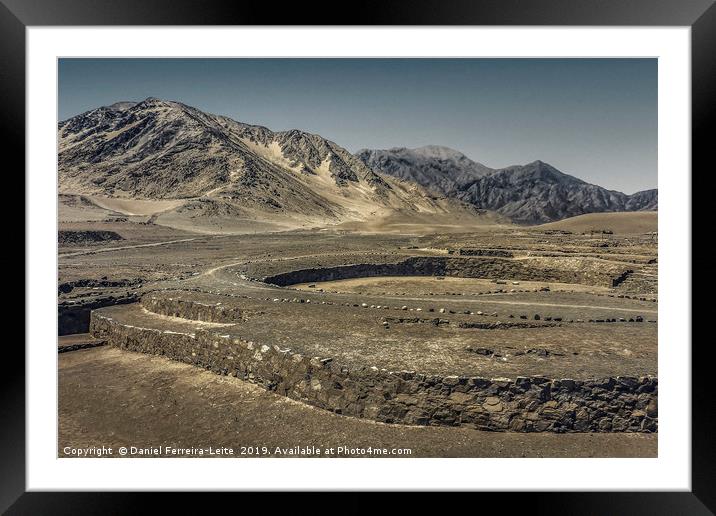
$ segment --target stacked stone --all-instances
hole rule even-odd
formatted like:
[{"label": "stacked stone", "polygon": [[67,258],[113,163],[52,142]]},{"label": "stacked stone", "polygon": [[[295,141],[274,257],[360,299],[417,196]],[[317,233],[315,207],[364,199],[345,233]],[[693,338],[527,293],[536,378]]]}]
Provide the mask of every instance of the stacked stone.
[{"label": "stacked stone", "polygon": [[111,345],[135,351],[164,356],[225,375],[230,375],[257,383],[274,392],[337,413],[391,423],[427,425],[467,426],[483,430],[499,431],[608,432],[653,432],[657,430],[657,379],[653,377],[625,377],[585,380],[518,377],[514,380],[420,374],[412,371],[389,371],[375,367],[347,368],[329,358],[311,357],[275,346],[262,345],[207,330],[198,330],[194,333],[168,332],[123,324],[100,311],[92,312],[91,331],[95,337],[106,340]]}]

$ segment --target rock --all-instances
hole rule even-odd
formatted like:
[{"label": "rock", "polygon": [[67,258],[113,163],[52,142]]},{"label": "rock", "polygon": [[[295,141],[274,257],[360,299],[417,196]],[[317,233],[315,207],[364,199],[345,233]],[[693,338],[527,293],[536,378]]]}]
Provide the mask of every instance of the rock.
[{"label": "rock", "polygon": [[548,430],[554,423],[551,421],[542,420],[539,420],[535,421],[534,426],[535,431],[539,432],[543,432]]},{"label": "rock", "polygon": [[533,349],[529,349],[525,352],[528,354],[533,354],[541,357],[545,357],[549,355],[550,355],[550,353],[547,349],[541,348],[531,348]]},{"label": "rock", "polygon": [[560,382],[562,387],[569,391],[571,391],[575,389],[576,384],[575,380],[571,379],[561,379]]},{"label": "rock", "polygon": [[603,417],[605,418],[600,419],[598,425],[597,425],[599,430],[602,431],[610,431],[612,427],[612,422],[609,418]]},{"label": "rock", "polygon": [[501,412],[504,408],[500,398],[492,396],[487,398],[483,404],[483,408],[489,412]]},{"label": "rock", "polygon": [[646,432],[656,432],[657,430],[657,421],[654,419],[647,417],[642,420],[640,427],[640,430]]},{"label": "rock", "polygon": [[458,376],[445,376],[442,381],[443,385],[452,386],[458,385],[460,382],[460,380]]},{"label": "rock", "polygon": [[622,432],[626,430],[629,426],[629,420],[617,416],[613,418],[612,423],[612,431]]},{"label": "rock", "polygon": [[531,382],[530,378],[526,377],[517,377],[515,380],[515,385],[521,389],[522,390],[529,390],[531,386]]},{"label": "rock", "polygon": [[466,350],[480,355],[489,356],[494,354],[494,351],[488,348],[480,347],[477,348],[467,347]]},{"label": "rock", "polygon": [[462,405],[468,404],[474,400],[474,395],[457,391],[453,391],[448,398],[454,403]]}]

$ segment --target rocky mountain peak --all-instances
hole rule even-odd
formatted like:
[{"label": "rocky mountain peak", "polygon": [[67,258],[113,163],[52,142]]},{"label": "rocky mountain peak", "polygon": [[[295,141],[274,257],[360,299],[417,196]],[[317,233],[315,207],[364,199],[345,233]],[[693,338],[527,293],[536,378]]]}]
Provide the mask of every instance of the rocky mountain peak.
[{"label": "rocky mountain peak", "polygon": [[470,159],[461,152],[446,146],[436,145],[428,145],[408,150],[417,155],[429,159],[434,159],[447,161],[452,160],[457,161]]},{"label": "rocky mountain peak", "polygon": [[462,211],[472,209],[454,201],[436,200],[424,190],[399,186],[392,180],[387,180],[341,146],[319,135],[295,129],[274,132],[265,127],[238,122],[227,117],[207,113],[182,103],[150,97],[139,102],[124,101],[83,113],[58,124],[60,192],[146,200],[177,199],[187,200],[177,212],[180,217],[192,217],[194,212],[210,216],[269,217],[287,217],[293,225],[297,220],[317,220],[322,221],[361,220],[369,215],[399,209],[427,212],[449,209],[440,204],[459,206]]},{"label": "rocky mountain peak", "polygon": [[[605,211],[654,210],[658,205],[656,189],[628,195],[591,185],[540,160],[497,170],[484,166],[451,147],[432,145],[412,149],[362,150],[354,155],[339,145],[319,135],[295,129],[274,132],[266,127],[242,123],[223,116],[210,114],[179,102],[150,97],[139,102],[123,101],[82,113],[58,124],[60,191],[69,193],[127,197],[137,199],[226,199],[235,206],[263,213],[302,213],[324,218],[362,217],[382,209],[434,210],[436,198],[467,204],[480,210],[491,210],[524,223],[546,222],[585,213]],[[202,209],[214,202],[201,200]]]},{"label": "rocky mountain peak", "polygon": [[517,165],[499,169],[491,169],[471,160],[458,151],[440,146],[428,146],[417,149],[396,148],[385,150],[362,150],[357,153],[358,157],[375,170],[406,180],[414,181],[445,196],[469,203],[477,208],[495,211],[520,223],[542,223],[587,213],[621,211],[656,210],[658,205],[656,190],[639,192],[631,196],[592,185],[576,177],[562,172],[553,166],[541,160],[536,160],[524,165]]},{"label": "rocky mountain peak", "polygon": [[116,111],[123,111],[132,108],[139,103],[132,101],[120,101],[112,104],[106,107],[111,110]]},{"label": "rocky mountain peak", "polygon": [[157,106],[166,107],[176,107],[184,105],[178,102],[166,100],[151,96],[136,104],[140,107],[153,107]]}]

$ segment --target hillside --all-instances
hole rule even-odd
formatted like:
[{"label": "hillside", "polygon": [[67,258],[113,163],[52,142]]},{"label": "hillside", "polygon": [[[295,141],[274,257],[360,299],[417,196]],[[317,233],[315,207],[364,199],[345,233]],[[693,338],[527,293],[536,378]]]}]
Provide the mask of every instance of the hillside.
[{"label": "hillside", "polygon": [[593,185],[560,171],[548,164],[541,161],[499,169],[493,169],[471,160],[458,151],[438,146],[429,146],[416,149],[395,148],[386,150],[362,150],[355,154],[368,166],[377,171],[417,183],[440,194],[471,204],[478,208],[495,211],[517,222],[531,224],[549,222],[588,213],[627,211],[656,210],[658,206],[657,190],[649,190],[630,195]]},{"label": "hillside", "polygon": [[278,229],[330,225],[385,217],[397,211],[404,213],[467,214],[479,221],[485,214],[469,205],[426,190],[421,186],[378,174],[342,147],[318,135],[296,130],[273,132],[264,127],[242,123],[223,116],[209,114],[178,102],[149,98],[141,102],[120,102],[86,112],[59,123],[59,192],[68,200],[77,195],[106,210],[136,216],[150,216],[152,222],[190,229],[221,231],[254,230],[267,224]]},{"label": "hillside", "polygon": [[637,212],[595,213],[582,215],[538,226],[540,228],[567,231],[575,233],[582,233],[610,231],[616,234],[640,234],[658,232],[658,215],[656,211]]}]

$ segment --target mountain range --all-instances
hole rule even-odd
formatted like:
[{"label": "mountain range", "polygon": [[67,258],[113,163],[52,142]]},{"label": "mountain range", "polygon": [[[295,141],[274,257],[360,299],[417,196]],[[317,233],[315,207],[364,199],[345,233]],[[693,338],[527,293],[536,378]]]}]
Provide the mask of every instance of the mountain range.
[{"label": "mountain range", "polygon": [[428,146],[415,149],[395,148],[384,150],[361,149],[356,154],[365,164],[374,170],[405,180],[412,181],[448,197],[458,199],[483,209],[495,211],[519,223],[543,223],[588,213],[626,211],[656,210],[658,206],[657,190],[648,190],[629,195],[590,184],[575,177],[561,172],[552,166],[541,161],[499,169],[493,169],[470,159],[458,151],[443,146]]},{"label": "mountain range", "polygon": [[150,98],[138,103],[122,102],[89,111],[59,123],[59,193],[101,197],[145,200],[183,200],[155,218],[186,218],[186,227],[207,217],[239,220],[272,222],[284,227],[336,224],[387,216],[397,212],[442,214],[487,215],[468,204],[429,191],[419,185],[376,173],[350,152],[323,137],[298,130],[275,132],[261,126],[245,124],[223,116],[209,114],[178,102]]},{"label": "mountain range", "polygon": [[274,132],[261,126],[242,123],[224,116],[209,114],[184,104],[150,97],[140,102],[119,102],[77,115],[58,124],[59,192],[99,199],[108,205],[112,199],[131,199],[139,202],[156,201],[160,207],[151,220],[190,227],[204,220],[269,222],[285,228],[372,220],[396,215],[450,217],[482,223],[508,222],[539,223],[590,212],[649,210],[657,208],[656,189],[629,196],[586,183],[541,162],[495,170],[485,166],[448,147],[432,146],[415,149],[361,150],[355,155],[324,137],[299,130]]}]

